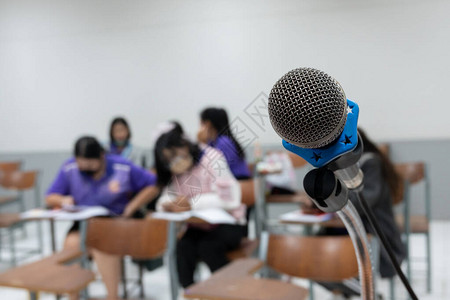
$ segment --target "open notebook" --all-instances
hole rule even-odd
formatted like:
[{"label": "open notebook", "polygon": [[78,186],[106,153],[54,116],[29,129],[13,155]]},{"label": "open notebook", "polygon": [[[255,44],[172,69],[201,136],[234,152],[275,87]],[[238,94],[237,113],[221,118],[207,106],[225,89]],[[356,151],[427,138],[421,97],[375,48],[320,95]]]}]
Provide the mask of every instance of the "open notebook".
[{"label": "open notebook", "polygon": [[21,213],[21,219],[44,219],[67,220],[73,220],[71,221],[79,220],[83,220],[99,216],[107,216],[111,214],[107,208],[100,206],[72,206],[70,207],[66,207],[62,209],[58,209],[54,210],[37,208],[29,210],[25,212]]},{"label": "open notebook", "polygon": [[177,213],[165,212],[156,212],[152,214],[153,218],[169,220],[170,221],[183,221],[187,220],[192,217],[195,217],[203,220],[211,224],[236,224],[236,219],[224,210],[217,208],[211,208],[195,211],[189,211]]},{"label": "open notebook", "polygon": [[292,222],[313,223],[317,223],[324,222],[329,220],[333,217],[333,213],[312,214],[307,214],[303,213],[300,209],[295,211],[283,214],[280,216],[280,220],[286,222]]}]

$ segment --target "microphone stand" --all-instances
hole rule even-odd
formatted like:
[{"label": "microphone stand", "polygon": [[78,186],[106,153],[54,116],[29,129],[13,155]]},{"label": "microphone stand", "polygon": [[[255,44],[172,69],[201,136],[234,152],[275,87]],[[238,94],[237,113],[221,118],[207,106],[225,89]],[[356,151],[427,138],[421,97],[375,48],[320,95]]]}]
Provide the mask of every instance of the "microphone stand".
[{"label": "microphone stand", "polygon": [[375,296],[374,273],[370,246],[367,235],[361,219],[357,211],[351,201],[349,201],[349,189],[353,191],[362,189],[363,174],[357,165],[357,163],[362,154],[362,146],[359,142],[358,145],[354,150],[343,155],[323,167],[311,170],[304,178],[304,187],[306,192],[320,209],[325,212],[336,212],[345,225],[354,246],[358,264],[359,273],[361,288],[361,295],[363,300],[374,300]]}]

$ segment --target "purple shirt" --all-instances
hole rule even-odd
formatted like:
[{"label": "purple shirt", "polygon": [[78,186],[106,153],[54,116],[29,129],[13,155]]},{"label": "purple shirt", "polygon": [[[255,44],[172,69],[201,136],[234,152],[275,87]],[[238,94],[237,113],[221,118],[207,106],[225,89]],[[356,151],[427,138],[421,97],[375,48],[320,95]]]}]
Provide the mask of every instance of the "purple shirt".
[{"label": "purple shirt", "polygon": [[71,195],[74,199],[76,205],[93,206],[103,206],[109,209],[115,214],[122,214],[127,204],[133,196],[145,187],[154,185],[156,181],[156,176],[146,170],[135,165],[121,157],[116,155],[106,155],[106,168],[104,176],[100,180],[95,180],[87,176],[81,174],[76,163],[75,158],[70,159],[63,164],[56,178],[48,190],[47,195],[52,194]]},{"label": "purple shirt", "polygon": [[216,140],[209,143],[209,145],[221,151],[224,155],[226,159],[230,169],[236,179],[241,179],[250,177],[250,172],[248,167],[245,161],[239,154],[238,150],[233,141],[229,137],[224,135],[219,135]]}]

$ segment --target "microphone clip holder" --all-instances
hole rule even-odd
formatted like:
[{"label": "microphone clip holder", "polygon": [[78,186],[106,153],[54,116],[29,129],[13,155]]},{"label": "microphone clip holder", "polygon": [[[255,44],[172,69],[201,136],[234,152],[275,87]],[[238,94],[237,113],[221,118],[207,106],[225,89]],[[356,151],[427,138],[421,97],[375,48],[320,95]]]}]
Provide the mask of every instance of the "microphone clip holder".
[{"label": "microphone clip holder", "polygon": [[363,145],[360,141],[353,150],[337,158],[324,166],[309,171],[304,178],[303,184],[305,191],[320,210],[330,213],[335,211],[344,224],[353,242],[358,263],[361,288],[362,300],[375,300],[374,273],[371,254],[370,244],[362,221],[356,209],[349,199],[349,193],[359,193],[362,189],[363,174],[359,168],[358,161],[362,155]]}]

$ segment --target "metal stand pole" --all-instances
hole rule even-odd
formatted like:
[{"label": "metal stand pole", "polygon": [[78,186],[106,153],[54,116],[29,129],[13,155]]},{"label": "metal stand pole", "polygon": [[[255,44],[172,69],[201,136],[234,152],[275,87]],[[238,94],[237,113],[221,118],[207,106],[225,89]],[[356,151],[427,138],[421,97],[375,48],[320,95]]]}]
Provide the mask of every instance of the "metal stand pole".
[{"label": "metal stand pole", "polygon": [[347,230],[352,240],[355,250],[358,263],[361,288],[362,300],[371,300],[375,299],[375,289],[371,256],[371,251],[367,235],[359,215],[351,201],[348,201],[346,205],[339,211],[337,213],[340,218],[344,223]]}]

